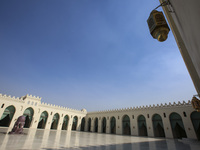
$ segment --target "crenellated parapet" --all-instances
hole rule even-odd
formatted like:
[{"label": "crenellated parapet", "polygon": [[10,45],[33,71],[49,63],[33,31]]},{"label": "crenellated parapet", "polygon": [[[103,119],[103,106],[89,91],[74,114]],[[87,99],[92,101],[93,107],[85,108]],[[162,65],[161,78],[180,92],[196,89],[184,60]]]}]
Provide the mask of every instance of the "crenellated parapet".
[{"label": "crenellated parapet", "polygon": [[26,100],[30,100],[39,101],[40,102],[41,101],[41,97],[37,96],[35,96],[27,94],[27,95],[21,97],[22,99],[26,101]]},{"label": "crenellated parapet", "polygon": [[41,97],[37,96],[30,95],[28,94],[24,96],[20,97],[18,97],[7,95],[0,94],[0,100],[12,101],[23,103],[28,106],[35,107],[39,106],[48,108],[53,109],[57,109],[65,111],[77,113],[82,114],[87,114],[87,113],[86,109],[79,110],[75,109],[73,109],[61,106],[50,104],[42,102],[41,101]]},{"label": "crenellated parapet", "polygon": [[85,109],[79,110],[65,107],[51,104],[46,103],[42,102],[40,106],[49,108],[54,109],[59,109],[60,110],[73,112],[78,113],[82,113],[87,114],[87,111]]},{"label": "crenellated parapet", "polygon": [[24,101],[22,97],[17,97],[9,95],[4,94],[4,95],[0,93],[0,99],[3,99],[12,101],[24,103]]},{"label": "crenellated parapet", "polygon": [[[25,103],[29,105],[36,106],[47,107],[45,108],[64,110],[62,111],[67,111],[76,113],[87,114],[87,109],[86,111],[86,109],[79,110],[65,107],[41,102],[41,97],[30,95],[28,94],[19,98],[14,96],[0,94],[0,99],[5,100],[18,102],[23,103]],[[102,113],[108,113],[125,112],[133,111],[144,110],[158,109],[169,108],[169,109],[174,108],[174,109],[177,107],[191,107],[192,105],[190,100],[186,101],[188,102],[184,101],[180,102],[181,101],[170,103],[172,102],[166,103],[156,104],[151,105],[131,107],[118,109],[109,110],[99,111],[89,112],[88,114],[92,114],[93,113],[97,114]]]},{"label": "crenellated parapet", "polygon": [[99,111],[89,112],[89,114],[92,113],[104,113],[119,112],[123,112],[132,111],[143,110],[147,109],[145,110],[149,109],[148,110],[152,109],[167,108],[182,107],[191,107],[192,105],[190,100],[189,99],[186,103],[185,101],[179,102],[181,101],[171,103],[171,102],[163,104],[162,103],[160,104],[154,105],[156,104],[151,105],[141,106],[132,107],[128,108],[123,108],[119,109],[109,110]]}]

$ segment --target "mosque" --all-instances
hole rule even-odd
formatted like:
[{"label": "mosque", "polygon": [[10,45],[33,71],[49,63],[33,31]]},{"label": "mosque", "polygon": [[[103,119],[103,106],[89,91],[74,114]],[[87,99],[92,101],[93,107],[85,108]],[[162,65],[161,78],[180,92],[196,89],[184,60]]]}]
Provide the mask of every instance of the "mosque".
[{"label": "mosque", "polygon": [[0,94],[0,117],[1,115],[0,126],[3,127],[13,127],[18,117],[24,115],[26,118],[24,128],[37,129],[65,130],[71,130],[102,133],[108,134],[129,135],[137,136],[160,137],[180,139],[181,138],[197,139],[200,140],[200,112],[195,111],[192,105],[190,100],[186,102],[169,103],[129,108],[103,111],[95,112],[87,112],[86,109],[78,110],[68,108],[45,103],[41,102],[41,98],[30,95],[26,95],[19,98],[9,96]]},{"label": "mosque", "polygon": [[[0,127],[13,127],[18,117],[24,115],[26,118],[24,128],[37,129],[62,130],[72,131],[71,130],[86,132],[92,132],[110,134],[149,137],[158,137],[176,139],[181,139],[185,138],[189,139],[200,140],[200,112],[198,112],[194,109],[190,100],[186,101],[144,106],[122,109],[110,110],[94,112],[89,112],[85,109],[77,110],[45,103],[40,101],[42,98],[30,95],[26,95],[19,98],[0,94]],[[181,0],[183,1],[174,0],[167,4],[163,9],[180,51],[193,82],[197,92],[198,96],[200,96],[200,53],[199,49],[200,47],[199,38],[200,32],[199,28],[200,24],[199,16],[200,12],[199,5],[199,1],[194,1]],[[166,1],[164,0],[160,0],[160,4]]]}]

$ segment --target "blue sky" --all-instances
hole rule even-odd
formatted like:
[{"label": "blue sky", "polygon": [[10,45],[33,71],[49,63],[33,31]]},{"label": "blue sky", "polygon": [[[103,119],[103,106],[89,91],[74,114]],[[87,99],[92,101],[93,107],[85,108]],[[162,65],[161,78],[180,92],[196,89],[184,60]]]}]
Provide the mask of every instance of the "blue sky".
[{"label": "blue sky", "polygon": [[155,7],[159,5],[159,1],[139,0],[61,0],[57,1],[53,0],[18,0],[20,1],[0,0],[0,50],[1,54],[0,65],[1,70],[0,77],[0,93],[6,94],[19,97],[28,94],[30,94],[42,97],[42,101],[53,104],[65,106],[70,108],[79,109],[85,108],[89,111],[102,110],[131,107],[136,106],[187,100],[191,99],[196,92],[191,79],[183,61],[171,31],[166,42],[159,42],[151,37],[146,21],[150,13]]}]

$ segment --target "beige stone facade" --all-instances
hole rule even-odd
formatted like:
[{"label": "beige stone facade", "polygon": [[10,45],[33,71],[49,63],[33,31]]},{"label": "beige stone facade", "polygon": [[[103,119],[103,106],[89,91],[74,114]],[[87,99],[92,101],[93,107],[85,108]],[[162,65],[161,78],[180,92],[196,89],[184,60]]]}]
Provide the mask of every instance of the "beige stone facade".
[{"label": "beige stone facade", "polygon": [[51,129],[51,126],[54,115],[57,113],[59,117],[56,130],[61,130],[63,124],[63,120],[65,116],[68,116],[68,123],[67,130],[71,130],[73,122],[73,118],[75,117],[79,118],[78,119],[76,130],[80,130],[81,119],[86,116],[87,113],[85,109],[81,110],[82,111],[77,110],[54,105],[45,103],[41,103],[41,98],[30,95],[28,95],[18,98],[13,97],[5,95],[0,95],[0,107],[1,105],[0,112],[0,116],[2,116],[6,108],[10,106],[14,106],[15,110],[14,114],[9,126],[13,126],[15,122],[18,117],[24,114],[25,110],[29,108],[33,110],[32,120],[30,124],[30,128],[37,128],[40,118],[41,113],[45,111],[46,111],[48,115],[44,129]]},{"label": "beige stone facade", "polygon": [[[199,139],[200,125],[200,113],[195,111],[192,106],[190,101],[186,102],[185,101],[176,103],[162,104],[158,105],[129,108],[95,112],[88,112],[84,109],[80,110],[76,110],[44,103],[41,103],[41,98],[30,95],[22,96],[21,98],[17,98],[5,95],[0,94],[0,114],[1,118],[0,123],[1,126],[12,127],[19,116],[25,115],[29,121],[28,120],[26,128],[40,128],[44,129],[65,130],[73,130],[82,131],[103,133],[112,134],[119,134],[138,136],[160,137],[171,138],[180,138]],[[11,119],[8,124],[4,124],[6,117]]]}]

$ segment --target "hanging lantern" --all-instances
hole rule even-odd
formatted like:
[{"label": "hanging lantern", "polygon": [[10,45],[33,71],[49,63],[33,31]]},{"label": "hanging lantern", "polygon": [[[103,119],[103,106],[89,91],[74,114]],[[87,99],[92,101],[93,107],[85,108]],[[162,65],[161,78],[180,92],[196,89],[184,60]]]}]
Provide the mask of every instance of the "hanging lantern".
[{"label": "hanging lantern", "polygon": [[166,40],[168,36],[168,34],[170,30],[164,16],[162,12],[155,10],[153,10],[150,14],[150,15],[147,21],[149,28],[151,34],[153,38],[157,39],[158,41],[162,42]]},{"label": "hanging lantern", "polygon": [[191,102],[194,109],[198,112],[200,112],[200,100],[198,99],[194,96],[195,97],[193,97]]}]

